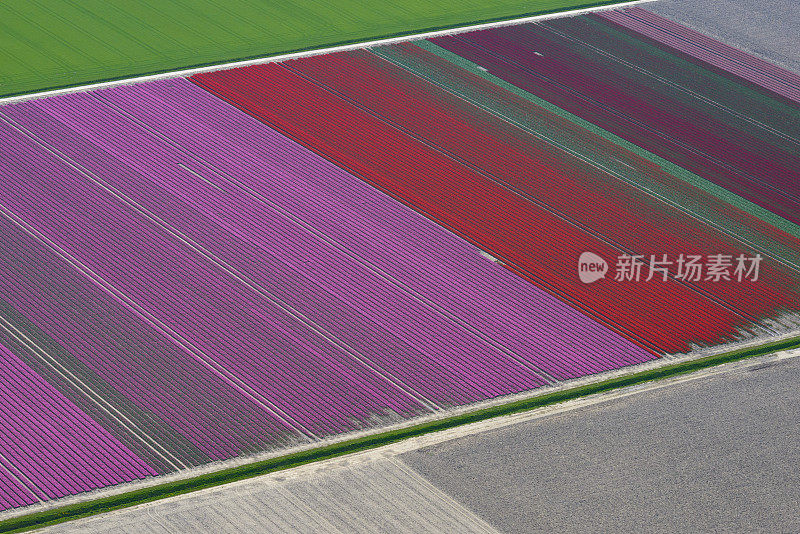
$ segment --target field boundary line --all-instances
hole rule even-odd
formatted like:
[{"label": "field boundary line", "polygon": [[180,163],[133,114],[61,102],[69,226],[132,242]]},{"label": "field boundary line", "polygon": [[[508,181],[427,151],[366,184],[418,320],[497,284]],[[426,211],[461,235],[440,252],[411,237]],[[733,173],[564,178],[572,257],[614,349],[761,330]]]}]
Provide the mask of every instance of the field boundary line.
[{"label": "field boundary line", "polygon": [[422,422],[413,421],[407,426],[330,443],[288,454],[202,474],[197,476],[172,481],[88,501],[69,504],[0,521],[0,533],[22,532],[92,515],[137,505],[295,467],[354,453],[366,451],[428,434],[504,416],[518,414],[588,396],[673,377],[753,357],[800,348],[800,336],[793,336],[708,355],[685,355],[678,361],[669,357],[661,358],[643,370],[619,374],[610,378],[606,375],[588,383],[553,391],[546,388],[533,396],[492,405]]},{"label": "field boundary line", "polygon": [[0,105],[51,96],[156,80],[190,76],[195,74],[300,58],[310,56],[392,44],[413,40],[425,39],[504,26],[578,15],[604,10],[624,8],[656,0],[632,0],[621,2],[610,0],[583,3],[584,7],[563,11],[552,11],[536,12],[512,18],[479,21],[465,26],[437,27],[412,33],[390,34],[382,38],[369,40],[344,41],[320,48],[301,49],[270,55],[246,58],[220,63],[202,64],[179,70],[158,71],[145,74],[99,81],[92,83],[58,87],[39,91],[14,94],[0,98]]}]

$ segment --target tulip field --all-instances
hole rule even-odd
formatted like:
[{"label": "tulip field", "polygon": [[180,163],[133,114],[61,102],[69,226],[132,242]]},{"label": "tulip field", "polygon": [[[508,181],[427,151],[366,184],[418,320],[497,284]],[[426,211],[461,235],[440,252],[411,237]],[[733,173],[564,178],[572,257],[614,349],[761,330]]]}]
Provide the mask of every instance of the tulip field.
[{"label": "tulip field", "polygon": [[[395,44],[67,94],[0,105],[0,413],[5,425],[0,447],[0,512],[227,460],[306,445],[358,431],[373,430],[670,356],[790,333],[800,328],[800,77],[637,8]],[[585,251],[608,261],[608,273],[589,284],[579,276],[579,258]],[[695,278],[682,271],[687,256],[716,264]],[[642,277],[620,276],[620,260],[638,257]]]}]

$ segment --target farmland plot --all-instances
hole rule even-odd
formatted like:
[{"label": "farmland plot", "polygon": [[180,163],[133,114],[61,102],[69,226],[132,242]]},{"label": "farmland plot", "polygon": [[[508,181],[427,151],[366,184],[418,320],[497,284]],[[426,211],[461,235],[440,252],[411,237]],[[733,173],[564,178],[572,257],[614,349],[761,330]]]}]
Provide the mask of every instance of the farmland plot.
[{"label": "farmland plot", "polygon": [[[7,384],[1,392],[8,433],[0,447],[0,508],[6,510],[222,461],[305,446],[348,433],[379,428],[673,355],[797,331],[800,306],[800,227],[798,223],[798,108],[790,90],[792,77],[697,36],[674,43],[671,23],[634,11],[520,26],[39,99],[0,106],[0,347]],[[730,271],[688,278],[676,257],[728,260]],[[578,261],[587,252],[612,265],[590,284],[580,276]],[[623,258],[640,258],[643,277],[616,276],[614,263]],[[736,258],[760,259],[746,272],[732,270]],[[715,48],[717,56],[691,56]]]},{"label": "farmland plot", "polygon": [[[24,316],[47,343],[35,350],[25,345],[18,330],[8,330],[9,347],[44,368],[51,359],[68,359],[93,381],[76,387],[75,380],[52,374],[55,385],[82,405],[104,403],[117,415],[108,422],[154,474],[304,442],[347,431],[378,426],[446,408],[533,389],[549,383],[653,359],[653,355],[479,254],[479,250],[308,150],[187,81],[181,79],[23,103],[2,108],[0,134],[5,150],[0,164],[7,179],[0,187],[0,221],[4,236],[2,284],[8,315]],[[133,429],[127,413],[153,422]]]}]

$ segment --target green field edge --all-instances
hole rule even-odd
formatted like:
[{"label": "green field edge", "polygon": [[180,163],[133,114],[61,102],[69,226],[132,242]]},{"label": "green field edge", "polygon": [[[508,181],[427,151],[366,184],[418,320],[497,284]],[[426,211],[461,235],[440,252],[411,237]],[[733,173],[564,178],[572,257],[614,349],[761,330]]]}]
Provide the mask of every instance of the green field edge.
[{"label": "green field edge", "polygon": [[22,532],[170,497],[246,479],[314,462],[371,449],[419,436],[501,416],[524,412],[590,395],[675,376],[748,358],[800,347],[800,336],[659,367],[568,389],[510,402],[404,428],[388,431],[248,464],[137,490],[0,521],[0,533]]},{"label": "green field edge", "polygon": [[15,92],[0,94],[0,106],[3,99],[27,95],[33,96],[39,93],[94,85],[104,83],[128,80],[134,80],[138,78],[207,67],[223,66],[230,63],[264,59],[290,54],[295,54],[374,41],[403,37],[413,38],[414,35],[440,31],[455,30],[476,25],[503,22],[510,22],[517,19],[556,14],[568,11],[597,8],[628,3],[632,0],[603,0],[596,2],[577,4],[552,10],[543,10],[523,13],[507,16],[491,18],[391,33],[366,36],[362,38],[334,42],[295,49],[272,51],[261,54],[217,60],[178,67],[172,67],[151,71],[135,72],[122,76],[84,80],[74,83],[43,87]]},{"label": "green field edge", "polygon": [[731,205],[756,217],[762,221],[795,237],[800,239],[800,226],[756,204],[649,151],[555,105],[506,81],[483,70],[476,64],[427,40],[419,40],[415,45],[452,63],[468,71],[569,121],[657,165],[670,174],[726,203]]}]

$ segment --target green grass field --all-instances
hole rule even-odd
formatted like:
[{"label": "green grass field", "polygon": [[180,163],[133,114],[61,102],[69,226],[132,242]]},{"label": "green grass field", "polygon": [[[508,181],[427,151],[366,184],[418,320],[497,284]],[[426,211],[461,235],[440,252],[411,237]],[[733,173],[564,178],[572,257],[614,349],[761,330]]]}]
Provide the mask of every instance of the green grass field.
[{"label": "green grass field", "polygon": [[573,9],[619,3],[619,0],[461,0],[404,0],[391,2],[383,0],[290,0],[281,2],[273,0],[172,0],[168,2],[144,0],[7,0],[0,3],[0,97],[162,72],[338,45]]}]

